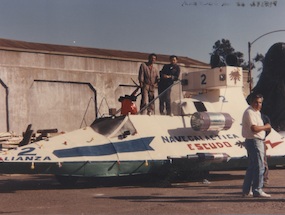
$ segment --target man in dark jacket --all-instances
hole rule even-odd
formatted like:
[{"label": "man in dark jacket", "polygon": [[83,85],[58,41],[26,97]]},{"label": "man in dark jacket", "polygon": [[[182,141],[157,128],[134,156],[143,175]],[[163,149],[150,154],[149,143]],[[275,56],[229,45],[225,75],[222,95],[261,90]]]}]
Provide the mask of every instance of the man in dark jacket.
[{"label": "man in dark jacket", "polygon": [[160,80],[158,85],[159,101],[159,106],[160,114],[163,115],[165,114],[164,109],[166,109],[166,113],[167,115],[171,115],[171,88],[167,89],[169,87],[174,83],[174,81],[178,80],[180,73],[180,68],[177,64],[178,60],[178,57],[174,55],[171,55],[169,59],[170,60],[170,64],[168,64],[164,65],[162,70],[160,72]]}]

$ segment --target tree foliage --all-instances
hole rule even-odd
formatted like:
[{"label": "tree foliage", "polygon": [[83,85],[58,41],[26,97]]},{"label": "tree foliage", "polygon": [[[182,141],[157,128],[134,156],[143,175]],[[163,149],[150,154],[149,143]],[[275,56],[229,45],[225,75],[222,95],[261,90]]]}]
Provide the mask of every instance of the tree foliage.
[{"label": "tree foliage", "polygon": [[[257,71],[260,73],[261,73],[263,69],[264,59],[265,59],[264,55],[263,55],[259,53],[257,53],[255,57],[253,59],[254,62],[256,63],[260,62],[262,65],[261,67],[257,68]],[[256,68],[255,64],[253,62],[252,65],[252,69]],[[259,78],[261,74],[259,74],[257,77]]]},{"label": "tree foliage", "polygon": [[[238,66],[242,67],[245,70],[247,70],[249,66],[248,62],[245,62],[244,58],[244,54],[238,51],[235,51],[235,50],[228,39],[222,39],[216,41],[212,48],[213,52],[209,54],[212,55],[210,56],[216,55],[220,56],[223,61],[226,62],[226,57],[230,55],[235,55],[237,58]],[[262,63],[262,67],[258,68],[257,69],[258,72],[261,72],[263,67],[264,58],[265,58],[263,54],[257,53],[255,57],[252,59],[251,64],[251,69],[252,69],[256,68],[255,63],[259,63],[258,62]]]},{"label": "tree foliage", "polygon": [[221,56],[222,60],[226,61],[226,57],[230,55],[233,55],[237,57],[238,66],[240,66],[244,68],[242,69],[246,69],[248,65],[245,63],[243,58],[244,56],[244,54],[238,51],[235,51],[235,50],[232,46],[229,40],[227,39],[223,39],[216,41],[213,47],[213,52],[209,54],[212,56],[215,55]]}]

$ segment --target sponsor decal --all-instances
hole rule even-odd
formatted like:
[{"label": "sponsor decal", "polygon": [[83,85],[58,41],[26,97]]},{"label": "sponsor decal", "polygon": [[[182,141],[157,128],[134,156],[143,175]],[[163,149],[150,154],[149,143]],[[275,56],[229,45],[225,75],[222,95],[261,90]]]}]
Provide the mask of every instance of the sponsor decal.
[{"label": "sponsor decal", "polygon": [[161,136],[162,140],[164,143],[189,142],[196,142],[187,144],[190,150],[212,150],[222,148],[226,148],[233,147],[231,143],[226,140],[230,140],[239,139],[239,136],[235,134],[225,134],[223,135],[215,135],[195,136],[190,136],[192,135],[186,136]]},{"label": "sponsor decal", "polygon": [[240,74],[238,69],[237,68],[233,71],[231,71],[230,75],[229,73],[230,79],[231,80],[233,80],[236,85],[238,83],[236,82],[241,80],[241,74]]},{"label": "sponsor decal", "polygon": [[0,160],[5,161],[3,162],[8,161],[45,161],[50,160],[52,159],[48,156],[44,157],[40,156],[14,156],[8,157],[9,156],[5,157],[2,157]]},{"label": "sponsor decal", "polygon": [[273,148],[274,148],[283,142],[283,141],[276,142],[272,143],[271,142],[270,140],[266,140],[265,143],[267,148],[267,145],[270,145],[272,149]]},{"label": "sponsor decal", "polygon": [[[238,139],[241,138],[237,135],[235,134],[226,134],[222,135],[208,135],[202,136],[196,135],[190,136],[192,135],[186,136],[161,136],[163,143],[174,143],[181,142],[185,143],[190,142],[196,142],[187,144],[190,150],[211,150],[220,148],[224,148],[233,147],[233,145],[230,140]],[[274,148],[280,144],[284,142],[283,141],[271,142],[270,140],[266,140],[265,143],[267,147],[270,146],[270,148]],[[234,144],[240,147],[243,147],[244,140],[242,142],[239,140]]]},{"label": "sponsor decal", "polygon": [[40,156],[33,152],[37,148],[31,147],[20,148],[21,151],[15,156],[4,156],[0,157],[0,161],[4,162],[11,161],[49,161],[52,159],[48,156]]},{"label": "sponsor decal", "polygon": [[210,150],[214,149],[223,148],[232,147],[232,145],[228,142],[215,142],[211,143],[195,143],[187,144],[187,146],[188,146],[190,150]]},{"label": "sponsor decal", "polygon": [[204,141],[216,141],[223,140],[238,139],[239,137],[238,135],[232,134],[227,134],[223,135],[216,135],[198,136],[190,136],[192,135],[186,136],[161,136],[163,142],[165,143],[182,142],[187,142]]}]

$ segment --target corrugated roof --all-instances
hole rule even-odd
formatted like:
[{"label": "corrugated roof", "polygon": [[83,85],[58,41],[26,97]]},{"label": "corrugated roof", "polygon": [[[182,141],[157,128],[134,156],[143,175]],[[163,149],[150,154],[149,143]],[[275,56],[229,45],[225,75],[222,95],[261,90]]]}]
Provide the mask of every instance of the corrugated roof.
[{"label": "corrugated roof", "polygon": [[[40,43],[36,43],[21,41],[5,39],[0,39],[0,50],[10,50],[32,52],[48,53],[57,54],[68,55],[81,56],[85,56],[106,58],[130,59],[141,61],[146,61],[148,57],[149,53],[134,52],[126,51],[114,50],[94,48],[83,47],[60,45],[48,44]],[[180,64],[184,64],[186,66],[209,66],[209,64],[199,61],[186,57],[182,56],[178,56]],[[169,55],[157,54],[158,58],[158,62],[169,62]]]}]

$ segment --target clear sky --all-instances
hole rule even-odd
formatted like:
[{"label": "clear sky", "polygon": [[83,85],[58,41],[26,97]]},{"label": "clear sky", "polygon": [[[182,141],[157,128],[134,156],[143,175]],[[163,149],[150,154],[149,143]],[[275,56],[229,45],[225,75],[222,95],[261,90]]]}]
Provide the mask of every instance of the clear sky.
[{"label": "clear sky", "polygon": [[248,61],[248,42],[252,42],[260,36],[271,31],[284,30],[284,32],[273,33],[265,36],[253,43],[251,55],[255,56],[257,52],[264,55],[275,42],[285,42],[285,1],[281,0],[0,0],[0,38],[52,44],[69,45],[129,51],[164,54],[172,54],[189,57],[204,62],[209,63],[213,45],[217,40],[228,39],[235,50],[244,53],[244,59]]}]

